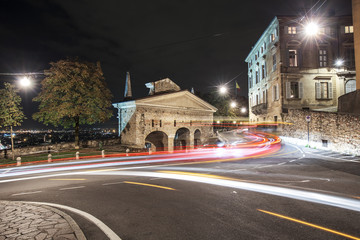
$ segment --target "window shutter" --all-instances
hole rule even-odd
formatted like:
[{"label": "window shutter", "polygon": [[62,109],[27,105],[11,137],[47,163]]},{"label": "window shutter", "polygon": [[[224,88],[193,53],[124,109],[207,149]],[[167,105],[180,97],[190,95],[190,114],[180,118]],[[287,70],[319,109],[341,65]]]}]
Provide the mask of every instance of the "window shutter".
[{"label": "window shutter", "polygon": [[332,84],[330,81],[328,84],[328,98],[331,99],[333,98],[333,93]]},{"label": "window shutter", "polygon": [[300,48],[298,49],[297,50],[297,59],[298,57],[297,62],[298,60],[297,65],[299,67],[303,66],[302,65],[302,52]]},{"label": "window shutter", "polygon": [[276,84],[276,100],[280,99],[279,98],[279,86],[280,85]]},{"label": "window shutter", "polygon": [[315,83],[315,87],[316,99],[320,99],[321,97],[320,87],[320,83]]},{"label": "window shutter", "polygon": [[303,83],[301,82],[299,82],[299,98],[302,99],[303,97]]},{"label": "window shutter", "polygon": [[284,26],[284,30],[285,34],[288,34],[288,26]]},{"label": "window shutter", "polygon": [[289,49],[287,49],[286,52],[286,66],[289,67],[290,66],[289,55]]},{"label": "window shutter", "polygon": [[290,82],[286,82],[286,97],[288,100],[291,96],[291,83]]},{"label": "window shutter", "polygon": [[341,28],[341,33],[344,34],[345,32],[345,26],[342,25],[340,28]]}]

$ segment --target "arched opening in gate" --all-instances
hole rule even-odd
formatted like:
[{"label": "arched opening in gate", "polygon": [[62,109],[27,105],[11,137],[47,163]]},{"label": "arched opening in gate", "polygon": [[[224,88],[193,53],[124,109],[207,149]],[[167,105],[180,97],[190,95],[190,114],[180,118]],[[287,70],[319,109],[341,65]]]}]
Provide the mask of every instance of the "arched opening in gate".
[{"label": "arched opening in gate", "polygon": [[195,129],[194,136],[194,148],[198,148],[201,144],[201,133],[199,129],[197,129],[196,131]]},{"label": "arched opening in gate", "polygon": [[153,151],[162,151],[167,150],[168,146],[168,138],[167,134],[161,131],[153,131],[155,132],[151,132],[145,139],[145,142],[146,148],[150,148]]},{"label": "arched opening in gate", "polygon": [[181,128],[177,130],[174,139],[174,150],[178,150],[185,149],[190,146],[190,130],[186,128]]}]

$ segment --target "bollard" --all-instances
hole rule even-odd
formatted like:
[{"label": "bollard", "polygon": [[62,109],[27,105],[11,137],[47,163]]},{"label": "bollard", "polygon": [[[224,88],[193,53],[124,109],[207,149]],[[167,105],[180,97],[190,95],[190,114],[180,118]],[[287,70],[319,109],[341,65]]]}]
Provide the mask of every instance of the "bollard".
[{"label": "bollard", "polygon": [[103,158],[105,158],[105,150],[103,150],[101,151],[102,157]]},{"label": "bollard", "polygon": [[130,156],[127,154],[131,151],[130,150],[128,147],[126,150],[126,156]]},{"label": "bollard", "polygon": [[76,160],[80,159],[79,158],[79,152],[76,152]]},{"label": "bollard", "polygon": [[48,162],[51,162],[52,160],[52,155],[50,154],[48,154]]},{"label": "bollard", "polygon": [[17,163],[17,166],[21,166],[21,157],[17,157],[16,159]]}]

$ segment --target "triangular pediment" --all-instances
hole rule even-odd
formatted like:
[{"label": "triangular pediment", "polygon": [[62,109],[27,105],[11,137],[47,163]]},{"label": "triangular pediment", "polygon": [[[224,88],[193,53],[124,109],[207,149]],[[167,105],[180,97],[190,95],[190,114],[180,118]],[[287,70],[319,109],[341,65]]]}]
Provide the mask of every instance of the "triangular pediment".
[{"label": "triangular pediment", "polygon": [[188,91],[180,91],[172,93],[151,96],[136,100],[135,99],[136,105],[152,106],[156,107],[173,108],[178,108],[190,110],[198,110],[215,112],[217,109],[213,106]]}]

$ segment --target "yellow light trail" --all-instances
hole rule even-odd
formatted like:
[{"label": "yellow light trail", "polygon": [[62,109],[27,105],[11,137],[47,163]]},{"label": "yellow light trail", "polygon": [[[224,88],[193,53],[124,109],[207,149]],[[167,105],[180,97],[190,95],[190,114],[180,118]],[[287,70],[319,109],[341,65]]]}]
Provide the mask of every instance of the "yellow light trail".
[{"label": "yellow light trail", "polygon": [[124,183],[131,184],[140,185],[152,187],[164,189],[169,190],[174,190],[172,191],[176,190],[176,189],[168,187],[157,185],[150,184],[144,183],[134,182],[128,181],[124,181]]},{"label": "yellow light trail", "polygon": [[49,179],[47,180],[52,180],[65,181],[76,181],[87,180],[85,179],[79,179],[81,178],[77,179],[73,178],[75,179]]},{"label": "yellow light trail", "polygon": [[335,234],[352,239],[359,240],[360,240],[360,238],[356,237],[340,232],[327,228],[314,224],[296,219],[282,215],[275,213],[267,211],[261,209],[257,209],[257,210],[267,214],[275,216],[281,218],[291,221],[299,223],[305,225],[315,228],[325,231]]},{"label": "yellow light trail", "polygon": [[187,172],[179,171],[158,171],[156,172],[165,173],[175,174],[186,175],[202,177],[213,178],[217,179],[232,180],[238,181],[239,179],[225,177],[217,175],[206,174],[200,173]]}]

